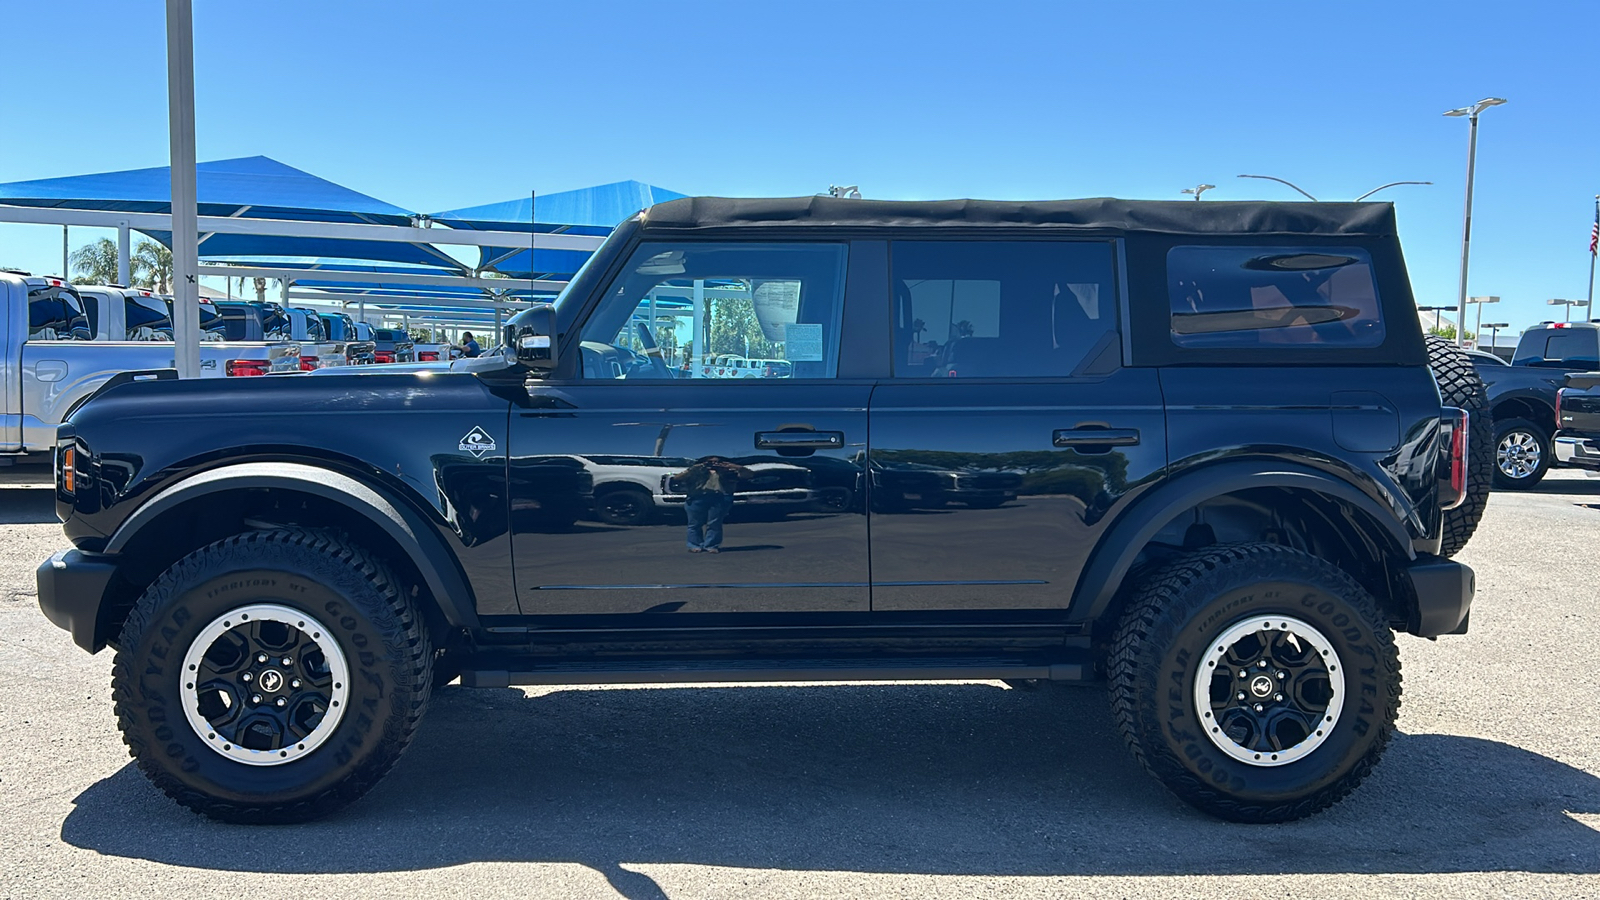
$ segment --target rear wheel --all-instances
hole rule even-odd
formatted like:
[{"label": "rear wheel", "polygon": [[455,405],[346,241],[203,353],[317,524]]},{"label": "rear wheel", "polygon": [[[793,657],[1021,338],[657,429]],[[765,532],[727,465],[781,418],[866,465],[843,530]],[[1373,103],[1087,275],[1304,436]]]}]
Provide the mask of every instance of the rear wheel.
[{"label": "rear wheel", "polygon": [[1441,555],[1452,556],[1464,547],[1474,532],[1486,506],[1496,470],[1494,428],[1483,384],[1467,355],[1450,340],[1429,334],[1426,338],[1431,367],[1444,405],[1463,409],[1469,413],[1468,470],[1467,497],[1458,507],[1443,512]]},{"label": "rear wheel", "polygon": [[242,823],[293,823],[321,817],[359,798],[390,769],[411,740],[429,697],[432,652],[419,616],[383,565],[328,535],[294,528],[229,537],[188,555],[165,572],[138,600],[120,634],[113,676],[113,696],[123,737],[143,774],[175,801],[215,819]]},{"label": "rear wheel", "polygon": [[602,523],[626,526],[640,526],[648,523],[654,513],[653,499],[648,492],[640,488],[625,487],[608,490],[595,500],[596,516]]},{"label": "rear wheel", "polygon": [[1392,635],[1372,596],[1334,565],[1302,552],[1271,544],[1242,544],[1199,551],[1146,575],[1116,632],[1109,664],[1113,710],[1129,746],[1142,765],[1183,801],[1226,820],[1259,823],[1289,821],[1320,811],[1352,792],[1376,763],[1393,732],[1400,699],[1399,662]]},{"label": "rear wheel", "polygon": [[1534,423],[1526,419],[1515,418],[1495,422],[1495,462],[1494,485],[1499,488],[1513,490],[1527,490],[1537,485],[1546,474],[1552,462],[1550,435]]}]

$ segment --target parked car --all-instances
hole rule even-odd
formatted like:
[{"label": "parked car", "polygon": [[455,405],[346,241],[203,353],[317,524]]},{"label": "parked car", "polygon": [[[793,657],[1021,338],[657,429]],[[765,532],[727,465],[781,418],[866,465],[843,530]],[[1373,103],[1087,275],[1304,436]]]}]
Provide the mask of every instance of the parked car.
[{"label": "parked car", "polygon": [[1566,376],[1564,387],[1558,392],[1557,413],[1559,428],[1553,439],[1553,453],[1562,464],[1582,469],[1591,476],[1600,475],[1600,373],[1573,373]]},{"label": "parked car", "polygon": [[1496,457],[1494,484],[1501,489],[1528,490],[1539,483],[1557,458],[1552,451],[1552,439],[1556,429],[1556,395],[1569,373],[1600,370],[1600,327],[1592,323],[1548,323],[1531,327],[1521,335],[1511,365],[1491,354],[1475,351],[1467,352],[1487,391]]},{"label": "parked car", "polygon": [[397,329],[372,329],[375,361],[379,363],[406,363],[418,361],[413,352],[413,342],[405,331]]},{"label": "parked car", "polygon": [[[678,457],[633,456],[573,454],[589,470],[593,489],[595,518],[607,524],[638,526],[659,520],[667,511],[681,509],[687,500],[687,494],[671,477],[695,464],[693,459]],[[751,461],[745,466],[754,476],[748,480],[740,482],[733,495],[734,509],[759,507],[766,511],[778,513],[809,508],[816,498],[810,487],[810,472],[805,468],[784,462]]]},{"label": "parked car", "polygon": [[[1138,761],[1182,800],[1226,820],[1281,823],[1325,809],[1357,788],[1393,738],[1402,689],[1395,634],[1464,634],[1475,587],[1471,569],[1451,559],[1477,527],[1492,458],[1467,436],[1484,405],[1482,385],[1457,347],[1423,338],[1390,204],[1132,201],[904,202],[810,198],[687,198],[657,205],[618,226],[555,305],[519,311],[501,335],[506,350],[431,371],[116,385],[84,405],[57,431],[56,506],[71,544],[37,570],[40,608],[88,652],[112,645],[115,718],[139,769],[177,802],[217,819],[254,824],[312,819],[354,802],[391,768],[414,735],[436,683],[459,675],[462,685],[916,679],[1107,680],[1114,716]],[[723,554],[686,553],[684,524],[570,528],[555,514],[516,517],[514,510],[566,510],[602,485],[600,458],[665,475],[640,460],[819,460],[855,467],[867,501],[771,522],[729,523]],[[636,319],[654,309],[658,288],[684,293],[717,281],[718,331],[730,320],[783,331],[790,378],[679,378],[642,328],[647,366],[612,369]],[[900,458],[946,472],[1016,473],[1023,500],[994,510],[955,505],[920,513],[876,510],[872,464]],[[587,457],[587,479],[556,456]],[[962,347],[936,356],[925,334]]]},{"label": "parked car", "polygon": [[351,365],[364,365],[376,362],[375,345],[369,340],[360,337],[354,321],[347,313],[324,313],[320,315],[324,329],[330,340],[344,343],[346,360]]},{"label": "parked car", "polygon": [[[91,304],[67,280],[0,271],[0,445],[0,455],[49,452],[54,446],[55,427],[117,373],[173,368],[174,350],[169,336],[164,343],[158,338],[163,332],[156,307],[144,293],[129,289],[90,288]],[[299,345],[292,342],[227,342],[206,339],[200,346],[201,376],[218,377],[244,359],[255,360],[263,371],[290,369],[298,360]],[[160,306],[166,328],[170,328],[170,306]],[[145,339],[128,340],[130,333]]]}]

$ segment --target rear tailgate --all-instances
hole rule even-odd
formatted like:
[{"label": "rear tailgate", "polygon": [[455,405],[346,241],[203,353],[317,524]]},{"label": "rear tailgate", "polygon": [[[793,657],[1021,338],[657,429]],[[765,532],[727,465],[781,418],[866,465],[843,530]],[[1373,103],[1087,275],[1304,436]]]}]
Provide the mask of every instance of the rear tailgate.
[{"label": "rear tailgate", "polygon": [[1595,390],[1600,386],[1600,373],[1572,373],[1567,376],[1566,385],[1561,391],[1558,416],[1560,433],[1590,437],[1600,436],[1600,391]]}]

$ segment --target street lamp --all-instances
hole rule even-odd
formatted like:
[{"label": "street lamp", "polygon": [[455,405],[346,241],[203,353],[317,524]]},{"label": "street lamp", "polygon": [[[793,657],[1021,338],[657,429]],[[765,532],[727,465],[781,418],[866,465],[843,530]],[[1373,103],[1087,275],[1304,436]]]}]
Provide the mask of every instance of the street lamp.
[{"label": "street lamp", "polygon": [[1468,297],[1468,302],[1477,306],[1477,324],[1474,331],[1475,340],[1481,331],[1482,323],[1481,324],[1482,306],[1486,304],[1498,303],[1501,297],[1495,296]]},{"label": "street lamp", "polygon": [[1215,185],[1202,183],[1193,188],[1185,188],[1180,192],[1184,194],[1192,194],[1195,200],[1199,201],[1203,193],[1216,187]]},{"label": "street lamp", "polygon": [[[1506,99],[1490,97],[1471,106],[1448,110],[1442,114],[1451,117],[1469,117],[1469,152],[1467,170],[1461,263],[1458,304],[1460,321],[1464,322],[1467,302],[1467,284],[1475,162],[1475,154],[1478,118],[1484,109],[1506,103]],[[1464,329],[1458,329],[1458,345],[1464,345]]]},{"label": "street lamp", "polygon": [[1566,308],[1566,312],[1564,317],[1564,321],[1570,322],[1570,312],[1573,307],[1587,307],[1590,301],[1584,300],[1554,299],[1547,300],[1547,305],[1554,306],[1562,306]]},{"label": "street lamp", "polygon": [[1441,323],[1440,320],[1440,312],[1448,310],[1454,312],[1456,308],[1453,306],[1417,306],[1418,312],[1424,312],[1431,311],[1435,312],[1435,322],[1434,331],[1439,332]]},{"label": "street lamp", "polygon": [[1286,185],[1290,187],[1304,196],[1309,200],[1316,201],[1317,199],[1301,188],[1289,181],[1272,176],[1249,174],[1240,174],[1238,178],[1254,178],[1274,181]]},{"label": "street lamp", "polygon": [[1405,185],[1432,185],[1432,181],[1398,181],[1382,185],[1359,196],[1352,202],[1359,202],[1376,193],[1390,187]]},{"label": "street lamp", "polygon": [[[1508,323],[1488,323],[1481,326],[1491,329],[1491,333],[1490,352],[1494,352],[1497,347],[1497,336],[1498,330],[1510,327]],[[1482,345],[1480,341],[1480,350]]]}]

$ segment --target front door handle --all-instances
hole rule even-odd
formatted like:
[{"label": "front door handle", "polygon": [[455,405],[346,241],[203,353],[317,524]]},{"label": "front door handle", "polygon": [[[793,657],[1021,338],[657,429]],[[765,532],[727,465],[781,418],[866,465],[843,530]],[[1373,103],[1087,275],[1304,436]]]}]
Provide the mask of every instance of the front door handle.
[{"label": "front door handle", "polygon": [[1137,429],[1081,427],[1080,428],[1055,430],[1053,434],[1053,444],[1057,447],[1079,448],[1101,452],[1107,452],[1111,447],[1137,445],[1140,441],[1140,433]]},{"label": "front door handle", "polygon": [[800,450],[839,449],[844,446],[844,436],[842,432],[828,431],[768,431],[755,433],[755,447],[759,449],[778,450]]}]

